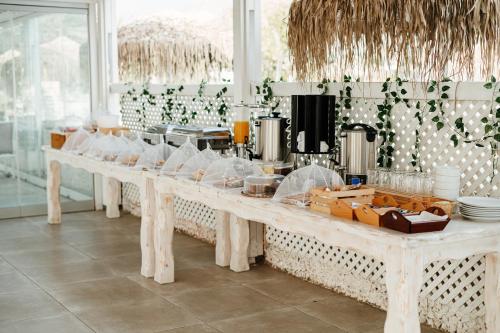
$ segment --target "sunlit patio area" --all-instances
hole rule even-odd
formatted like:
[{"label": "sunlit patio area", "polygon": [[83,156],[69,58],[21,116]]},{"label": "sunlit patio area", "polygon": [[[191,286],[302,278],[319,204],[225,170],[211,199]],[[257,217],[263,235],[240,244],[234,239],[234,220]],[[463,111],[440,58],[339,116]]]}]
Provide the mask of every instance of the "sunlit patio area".
[{"label": "sunlit patio area", "polygon": [[121,333],[290,333],[294,332],[349,333],[500,333],[500,2],[488,0],[427,1],[295,0],[0,0],[0,333],[112,332]]}]

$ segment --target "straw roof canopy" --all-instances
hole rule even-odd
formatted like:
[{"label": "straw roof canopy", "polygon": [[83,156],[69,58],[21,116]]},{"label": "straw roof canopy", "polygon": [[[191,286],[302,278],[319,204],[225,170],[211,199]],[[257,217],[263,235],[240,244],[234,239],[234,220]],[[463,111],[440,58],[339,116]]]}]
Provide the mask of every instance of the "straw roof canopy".
[{"label": "straw roof canopy", "polygon": [[294,68],[299,78],[303,80],[331,75],[330,71],[342,71],[357,64],[368,72],[391,66],[400,74],[416,73],[420,78],[439,77],[446,75],[462,74],[469,77],[473,74],[475,61],[480,63],[483,76],[497,72],[500,58],[500,0],[372,0],[295,0],[290,7],[288,23],[288,43]]},{"label": "straw roof canopy", "polygon": [[172,18],[153,18],[134,21],[119,28],[118,33],[119,70],[121,79],[127,81],[146,81],[153,78],[159,81],[167,82],[206,79],[219,73],[225,69],[231,68],[231,60],[219,47],[196,31],[200,28],[183,21]]}]

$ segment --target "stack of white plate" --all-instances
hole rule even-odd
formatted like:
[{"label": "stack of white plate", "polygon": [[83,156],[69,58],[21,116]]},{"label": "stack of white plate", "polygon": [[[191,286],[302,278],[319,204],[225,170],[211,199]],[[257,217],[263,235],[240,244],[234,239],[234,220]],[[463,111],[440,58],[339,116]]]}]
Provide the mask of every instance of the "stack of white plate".
[{"label": "stack of white plate", "polygon": [[482,222],[500,222],[500,199],[495,198],[483,197],[461,197],[456,200],[459,202],[459,210],[462,216],[468,219],[474,220]]},{"label": "stack of white plate", "polygon": [[459,168],[448,166],[437,166],[434,170],[434,177],[433,192],[434,196],[445,199],[451,200],[455,200],[459,197],[461,172]]}]

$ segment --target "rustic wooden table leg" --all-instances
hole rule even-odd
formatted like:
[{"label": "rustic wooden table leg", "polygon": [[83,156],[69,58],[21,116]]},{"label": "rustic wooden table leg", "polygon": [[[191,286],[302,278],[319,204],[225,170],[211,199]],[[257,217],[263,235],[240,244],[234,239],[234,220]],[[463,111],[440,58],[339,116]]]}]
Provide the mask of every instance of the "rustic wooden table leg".
[{"label": "rustic wooden table leg", "polygon": [[500,252],[486,254],[485,290],[486,332],[489,333],[496,333],[500,332]]},{"label": "rustic wooden table leg", "polygon": [[231,251],[230,228],[230,214],[226,212],[221,210],[217,210],[216,213],[216,265],[223,267],[230,266]]},{"label": "rustic wooden table leg", "polygon": [[155,225],[155,240],[154,244],[155,248],[155,269],[154,280],[161,284],[174,282],[174,271],[173,240],[175,218],[174,205],[174,196],[161,194],[157,191],[157,198],[156,203],[157,211]]},{"label": "rustic wooden table leg", "polygon": [[117,180],[113,178],[109,177],[103,177],[104,195],[105,199],[106,211],[106,218],[116,218],[120,217],[119,204],[121,193],[121,183]]},{"label": "rustic wooden table leg", "polygon": [[253,221],[249,221],[249,242],[248,255],[250,263],[255,263],[257,257],[264,255],[264,225],[261,223]]},{"label": "rustic wooden table leg", "polygon": [[247,220],[239,218],[231,214],[230,221],[230,228],[231,250],[230,268],[232,271],[239,272],[248,271],[249,269],[248,255],[249,237],[249,224]]},{"label": "rustic wooden table leg", "polygon": [[141,221],[140,238],[142,259],[141,264],[141,274],[146,277],[153,277],[155,272],[155,259],[154,236],[155,196],[153,180],[148,178],[142,182],[140,187],[141,209]]},{"label": "rustic wooden table leg", "polygon": [[47,193],[48,215],[48,224],[61,224],[61,214],[60,195],[61,173],[61,166],[59,162],[54,160],[49,160],[47,163]]},{"label": "rustic wooden table leg", "polygon": [[387,257],[385,261],[386,269],[386,283],[388,296],[387,319],[386,317],[384,333],[420,333],[420,327],[418,300],[423,280],[423,259],[421,255],[415,251],[411,251],[399,248],[397,249],[389,249]]},{"label": "rustic wooden table leg", "polygon": [[98,211],[104,210],[104,206],[103,187],[103,176],[99,174],[95,174],[93,175],[94,181],[94,194],[95,210]]}]

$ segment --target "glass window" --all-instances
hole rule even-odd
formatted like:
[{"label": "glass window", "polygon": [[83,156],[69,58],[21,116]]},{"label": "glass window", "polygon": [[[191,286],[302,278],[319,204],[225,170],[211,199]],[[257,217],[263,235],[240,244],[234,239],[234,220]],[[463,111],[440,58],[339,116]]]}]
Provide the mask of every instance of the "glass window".
[{"label": "glass window", "polygon": [[[61,12],[55,13],[39,12],[35,9],[18,11],[4,10],[0,8],[0,125],[13,131],[0,131],[0,136],[5,149],[0,148],[0,181],[2,185],[0,196],[0,218],[12,216],[40,214],[46,212],[46,174],[44,157],[41,146],[49,143],[50,131],[61,126],[79,125],[90,116],[90,83],[87,11],[72,13]],[[63,167],[61,196],[63,209],[88,209],[93,207],[93,177],[83,171]]]},{"label": "glass window", "polygon": [[292,0],[265,0],[261,2],[261,14],[262,28],[261,32],[262,54],[262,78],[268,77],[275,81],[294,81],[287,42],[287,24],[289,8]]},{"label": "glass window", "polygon": [[143,0],[139,7],[136,0],[122,0],[117,2],[118,22],[118,46],[120,81],[139,83],[149,81],[153,83],[198,83],[203,79],[213,84],[225,80],[232,80],[233,76],[232,66],[233,52],[232,13],[232,0]]}]

